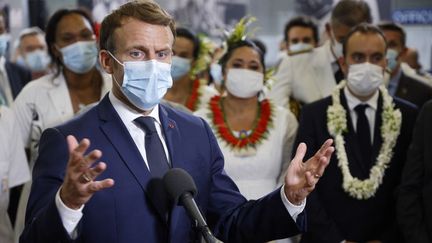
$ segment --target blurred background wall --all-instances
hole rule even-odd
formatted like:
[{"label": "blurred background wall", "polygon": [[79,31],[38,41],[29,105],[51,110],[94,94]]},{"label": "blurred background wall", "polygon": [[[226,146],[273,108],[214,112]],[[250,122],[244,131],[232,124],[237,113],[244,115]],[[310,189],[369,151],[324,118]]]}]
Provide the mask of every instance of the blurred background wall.
[{"label": "blurred background wall", "polygon": [[[221,41],[223,30],[233,25],[237,20],[246,15],[256,16],[257,20],[251,27],[256,29],[254,37],[263,41],[267,46],[268,51],[266,61],[268,65],[272,65],[276,60],[279,44],[283,38],[284,25],[290,18],[299,14],[314,16],[320,22],[320,32],[324,31],[323,26],[328,20],[331,9],[339,0],[213,0],[155,0],[174,15],[180,25],[190,28],[197,32],[205,33],[217,42]],[[384,20],[392,20],[403,25],[407,33],[407,46],[417,48],[420,54],[420,61],[425,70],[432,70],[432,0],[366,0],[371,7],[375,23]],[[70,8],[79,7],[87,9],[93,16],[95,20],[100,22],[107,13],[128,0],[0,0],[0,6],[8,16],[8,24],[12,38],[23,28],[35,25],[44,28],[46,21],[53,12],[60,8]]]}]

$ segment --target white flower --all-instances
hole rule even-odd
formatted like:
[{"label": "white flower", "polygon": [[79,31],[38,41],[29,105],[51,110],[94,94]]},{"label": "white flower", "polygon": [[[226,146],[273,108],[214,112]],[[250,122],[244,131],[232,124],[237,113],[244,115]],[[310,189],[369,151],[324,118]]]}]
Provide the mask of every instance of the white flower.
[{"label": "white flower", "polygon": [[393,149],[400,132],[402,119],[401,112],[394,108],[393,99],[388,93],[387,89],[383,86],[379,88],[383,98],[382,123],[380,129],[383,142],[378,156],[375,165],[370,169],[369,178],[364,180],[360,180],[352,176],[349,170],[347,154],[346,154],[344,138],[342,134],[347,131],[346,111],[340,103],[340,92],[346,85],[346,81],[341,81],[332,94],[333,104],[327,108],[327,126],[329,132],[334,138],[338,163],[342,173],[343,179],[342,187],[349,195],[357,199],[367,199],[375,195],[378,188],[382,183],[385,171],[387,169],[393,155]]}]

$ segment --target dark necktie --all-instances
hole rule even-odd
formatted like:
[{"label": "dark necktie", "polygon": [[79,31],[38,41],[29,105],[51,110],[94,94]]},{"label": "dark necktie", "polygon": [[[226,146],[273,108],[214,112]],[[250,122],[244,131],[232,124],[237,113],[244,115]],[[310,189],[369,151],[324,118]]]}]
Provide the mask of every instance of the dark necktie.
[{"label": "dark necktie", "polygon": [[168,162],[161,140],[160,140],[155,126],[155,122],[154,118],[150,117],[140,117],[135,119],[135,120],[140,127],[145,130],[145,147],[147,160],[150,172],[153,177],[162,178],[167,171],[169,170],[169,166]]},{"label": "dark necktie", "polygon": [[337,84],[339,84],[341,80],[345,79],[344,78],[344,75],[339,65],[338,64],[338,68],[337,70],[334,74],[335,79]]},{"label": "dark necktie", "polygon": [[353,109],[356,111],[357,117],[357,130],[356,132],[358,140],[360,146],[360,150],[363,158],[366,165],[371,165],[371,158],[372,150],[371,139],[370,128],[368,120],[364,111],[370,106],[366,104],[359,104]]}]

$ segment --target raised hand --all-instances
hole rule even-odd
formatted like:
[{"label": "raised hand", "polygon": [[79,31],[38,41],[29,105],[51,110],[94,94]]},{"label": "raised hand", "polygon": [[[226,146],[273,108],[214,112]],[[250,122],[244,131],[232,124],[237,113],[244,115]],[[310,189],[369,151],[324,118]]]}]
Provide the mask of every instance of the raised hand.
[{"label": "raised hand", "polygon": [[295,157],[294,157],[289,166],[285,178],[285,194],[290,202],[299,206],[306,197],[314,188],[320,177],[323,175],[324,171],[328,164],[331,156],[334,151],[334,147],[332,146],[333,140],[329,138],[316,153],[316,154],[303,164],[303,159],[306,152],[306,144],[302,143],[298,146]]},{"label": "raised hand", "polygon": [[85,153],[90,145],[90,141],[86,139],[81,140],[79,144],[75,137],[71,135],[68,135],[67,140],[69,151],[69,159],[66,170],[66,174],[60,191],[60,197],[63,203],[68,207],[72,209],[78,209],[90,199],[95,192],[114,186],[114,179],[105,179],[101,181],[95,181],[94,179],[106,169],[106,165],[104,162],[100,162],[91,167],[94,162],[101,158],[102,154],[101,150],[94,150],[85,155]]}]

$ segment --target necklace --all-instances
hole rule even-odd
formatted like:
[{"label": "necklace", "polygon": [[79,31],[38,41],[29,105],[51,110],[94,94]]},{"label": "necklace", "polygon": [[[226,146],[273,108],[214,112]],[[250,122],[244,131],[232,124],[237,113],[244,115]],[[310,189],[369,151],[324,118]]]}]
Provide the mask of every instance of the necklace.
[{"label": "necklace", "polygon": [[202,93],[200,89],[201,85],[201,82],[198,77],[193,82],[191,92],[187,100],[185,105],[188,109],[192,111],[196,111],[198,107],[200,102],[200,98]]},{"label": "necklace", "polygon": [[374,196],[378,188],[382,183],[385,171],[388,167],[393,155],[393,150],[400,132],[402,118],[400,110],[394,108],[393,100],[384,86],[380,86],[379,90],[382,95],[383,99],[382,124],[380,129],[383,142],[374,166],[370,169],[369,178],[364,180],[353,177],[349,171],[348,160],[344,144],[344,138],[343,133],[347,131],[347,124],[346,111],[340,102],[340,92],[346,85],[346,81],[342,81],[335,89],[332,94],[332,99],[333,103],[327,110],[327,124],[329,133],[334,137],[338,165],[341,170],[343,178],[343,189],[352,197],[358,199],[368,199]]},{"label": "necklace", "polygon": [[208,116],[212,122],[217,135],[228,147],[239,155],[250,155],[257,145],[261,144],[261,142],[267,138],[269,131],[273,124],[273,105],[266,99],[260,102],[258,118],[251,132],[241,131],[239,137],[234,136],[226,121],[226,118],[221,106],[222,96],[213,96],[209,103],[211,113]]}]

